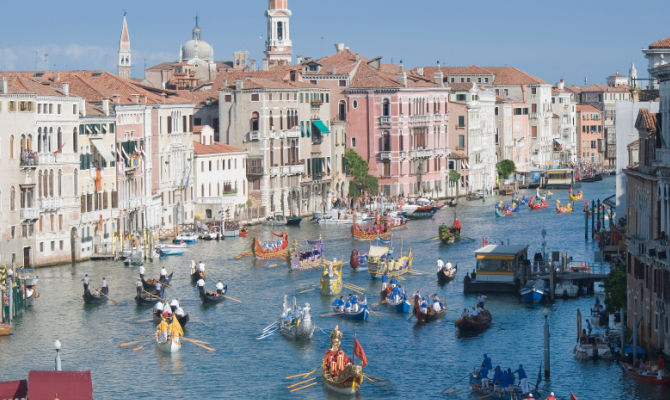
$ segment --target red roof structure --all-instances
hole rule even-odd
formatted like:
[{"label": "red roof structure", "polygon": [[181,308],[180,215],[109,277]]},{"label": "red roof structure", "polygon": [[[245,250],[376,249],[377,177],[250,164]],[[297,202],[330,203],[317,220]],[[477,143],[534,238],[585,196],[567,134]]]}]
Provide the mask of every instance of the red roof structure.
[{"label": "red roof structure", "polygon": [[0,382],[0,399],[4,400],[7,399],[17,399],[26,398],[27,392],[27,380],[17,380],[13,381]]},{"label": "red roof structure", "polygon": [[33,370],[29,372],[28,381],[28,400],[53,400],[57,398],[63,400],[93,400],[93,389],[90,371],[37,371]]}]

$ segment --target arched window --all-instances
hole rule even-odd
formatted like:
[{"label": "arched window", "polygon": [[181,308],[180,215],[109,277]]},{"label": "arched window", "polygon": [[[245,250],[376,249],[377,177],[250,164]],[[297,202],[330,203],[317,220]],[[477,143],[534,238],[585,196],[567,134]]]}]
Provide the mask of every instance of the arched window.
[{"label": "arched window", "polygon": [[346,121],[346,102],[343,100],[341,100],[338,105],[338,117],[340,121]]},{"label": "arched window", "polygon": [[73,179],[73,192],[74,196],[77,196],[78,194],[78,170],[76,169],[74,170]]},{"label": "arched window", "polygon": [[38,171],[37,176],[38,195],[39,198],[42,198],[43,196],[42,176],[42,171]]},{"label": "arched window", "polygon": [[52,126],[49,130],[48,143],[48,150],[49,152],[53,152],[54,150],[52,147],[52,140],[53,132],[53,128]]},{"label": "arched window", "polygon": [[43,171],[42,184],[43,197],[47,197],[49,196],[48,191],[48,173],[45,169],[45,171]]},{"label": "arched window", "polygon": [[12,159],[14,158],[14,136],[12,135],[10,135],[9,142],[9,158]]},{"label": "arched window", "polygon": [[23,153],[26,149],[26,139],[25,135],[21,135],[20,142],[20,152]]},{"label": "arched window", "polygon": [[49,197],[53,197],[54,195],[54,177],[53,170],[50,170],[49,173]]},{"label": "arched window", "polygon": [[32,152],[32,135],[30,134],[27,135],[26,147],[27,151]]},{"label": "arched window", "polygon": [[61,149],[61,148],[63,144],[62,130],[59,126],[57,136],[57,150]]},{"label": "arched window", "polygon": [[273,115],[271,110],[269,113],[269,126],[270,130],[272,130],[274,126],[274,120]]},{"label": "arched window", "polygon": [[203,197],[206,197],[204,195],[205,191],[204,190],[204,184],[201,184],[201,197],[205,198]]},{"label": "arched window", "polygon": [[382,115],[385,116],[390,116],[390,103],[388,99],[384,99],[383,101],[382,108]]},{"label": "arched window", "polygon": [[78,147],[78,136],[77,129],[76,126],[73,130],[73,153],[77,153]]},{"label": "arched window", "polygon": [[253,112],[251,117],[250,124],[251,131],[258,131],[259,129],[259,113],[257,112]]},{"label": "arched window", "polygon": [[42,127],[38,128],[38,134],[37,132],[38,141],[38,145],[37,150],[38,152],[42,152]]},{"label": "arched window", "polygon": [[11,186],[10,191],[10,211],[14,211],[15,209],[15,197],[16,195],[14,186]]},{"label": "arched window", "polygon": [[58,191],[58,196],[61,197],[62,195],[62,174],[63,176],[62,170],[59,170],[58,173],[58,187],[57,185]]}]

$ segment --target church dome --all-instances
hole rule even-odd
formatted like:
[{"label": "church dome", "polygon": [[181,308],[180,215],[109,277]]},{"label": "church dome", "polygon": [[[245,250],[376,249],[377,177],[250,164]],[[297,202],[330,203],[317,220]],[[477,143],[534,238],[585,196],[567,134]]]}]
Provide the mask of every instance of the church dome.
[{"label": "church dome", "polygon": [[206,42],[202,40],[196,39],[190,40],[182,46],[182,53],[183,61],[189,62],[194,59],[198,59],[209,62],[214,62],[213,48]]}]

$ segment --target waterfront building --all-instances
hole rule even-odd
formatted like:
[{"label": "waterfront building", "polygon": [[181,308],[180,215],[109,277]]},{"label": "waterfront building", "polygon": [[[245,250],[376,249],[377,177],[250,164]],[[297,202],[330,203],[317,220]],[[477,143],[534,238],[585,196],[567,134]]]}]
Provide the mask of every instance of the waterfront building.
[{"label": "waterfront building", "polygon": [[42,84],[40,73],[31,73],[30,77],[17,73],[3,73],[0,82],[0,123],[3,127],[0,166],[4,172],[0,181],[0,227],[2,238],[0,242],[0,262],[24,267],[52,264],[69,261],[79,239],[78,233],[70,230],[79,220],[78,156],[77,131],[79,127],[79,114],[84,105],[83,100],[70,94],[68,84],[48,85]]},{"label": "waterfront building", "polygon": [[508,98],[498,97],[496,103],[495,115],[496,121],[496,146],[499,160],[507,159],[513,161],[518,173],[528,173],[533,169],[530,160],[529,113],[529,106],[525,102]]},{"label": "waterfront building", "polygon": [[254,73],[221,73],[214,85],[219,89],[219,114],[221,142],[232,146],[245,148],[248,152],[247,160],[248,194],[254,205],[264,207],[266,216],[278,212],[287,215],[302,215],[329,208],[333,193],[331,184],[333,167],[330,120],[330,93],[311,84],[291,79],[285,75],[267,71],[258,71]]},{"label": "waterfront building", "polygon": [[214,141],[214,131],[211,126],[196,126],[194,128],[195,139],[193,143],[194,149],[194,165],[193,176],[195,191],[194,202],[195,218],[209,222],[235,218],[238,208],[246,205],[248,185],[246,175],[247,151],[243,148],[234,147]]},{"label": "waterfront building", "polygon": [[628,310],[627,325],[632,330],[635,319],[639,322],[638,336],[644,346],[670,354],[670,322],[667,313],[670,309],[670,249],[667,236],[670,231],[670,120],[670,64],[658,64],[650,70],[651,76],[658,81],[660,100],[659,113],[653,113],[644,108],[640,109],[635,125],[639,133],[638,152],[639,163],[625,170],[627,193],[627,306]]},{"label": "waterfront building", "polygon": [[552,100],[551,109],[553,113],[552,118],[552,136],[553,140],[552,165],[568,165],[577,161],[578,157],[577,132],[576,127],[577,123],[576,108],[576,104],[573,93],[565,88],[565,82],[562,78],[552,90]]},{"label": "waterfront building", "polygon": [[577,115],[577,146],[578,162],[582,164],[602,167],[604,160],[604,152],[605,148],[602,116],[600,110],[591,105],[576,105]]},{"label": "waterfront building", "polygon": [[642,51],[647,59],[648,63],[647,71],[649,72],[649,83],[648,87],[651,89],[659,89],[659,84],[657,78],[655,78],[652,72],[653,69],[667,63],[670,58],[670,36],[659,40],[649,45],[647,49],[643,49]]}]

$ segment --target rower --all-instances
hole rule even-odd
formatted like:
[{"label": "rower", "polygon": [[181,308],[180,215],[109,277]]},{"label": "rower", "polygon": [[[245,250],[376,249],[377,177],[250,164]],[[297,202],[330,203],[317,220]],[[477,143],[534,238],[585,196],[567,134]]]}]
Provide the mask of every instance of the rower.
[{"label": "rower", "polygon": [[156,291],[160,294],[160,293],[162,286],[161,281],[156,281],[155,286]]},{"label": "rower", "polygon": [[160,282],[166,282],[167,278],[167,270],[163,267],[161,267],[160,272],[160,276],[159,278]]},{"label": "rower", "polygon": [[350,311],[351,313],[351,298],[349,298],[345,303],[345,312],[349,313]]},{"label": "rower", "polygon": [[393,302],[398,302],[399,300],[399,290],[398,286],[394,286],[396,287],[393,287],[392,296]]},{"label": "rower", "polygon": [[89,279],[88,274],[85,274],[85,275],[82,279],[84,289],[86,292],[89,288]]},{"label": "rower", "polygon": [[551,394],[544,400],[556,400],[555,395],[554,397],[554,392],[549,393]]},{"label": "rower", "polygon": [[383,274],[381,278],[382,284],[382,290],[385,290],[387,288],[388,284],[388,276],[385,274]]},{"label": "rower", "polygon": [[491,358],[487,356],[486,352],[483,356],[484,358],[482,365],[486,367],[489,370],[493,369],[492,364]]},{"label": "rower", "polygon": [[428,308],[427,303],[425,299],[421,299],[420,310],[421,313],[423,314],[427,314],[428,312]]},{"label": "rower", "polygon": [[165,319],[166,318],[161,318],[161,322],[158,324],[157,329],[155,335],[160,343],[164,343],[167,342],[168,334],[168,325]]},{"label": "rower", "polygon": [[481,380],[481,387],[484,393],[485,393],[488,388],[489,385],[488,370],[486,367],[482,366],[479,372]]},{"label": "rower", "polygon": [[181,306],[178,306],[174,312],[177,317],[183,317],[185,316],[185,312]]},{"label": "rower", "polygon": [[107,282],[105,277],[103,277],[102,280],[101,292],[105,295],[107,295],[109,292],[109,290]]},{"label": "rower", "polygon": [[440,312],[442,309],[442,303],[437,294],[434,294],[433,297],[433,310],[436,312]]},{"label": "rower", "polygon": [[437,261],[437,271],[439,272],[443,269],[444,265],[444,263],[440,256]]},{"label": "rower", "polygon": [[217,285],[216,283],[216,288],[217,294],[221,295],[223,294],[224,286],[222,282],[222,280],[218,280]]},{"label": "rower", "polygon": [[394,289],[397,285],[397,280],[396,278],[392,278],[390,282],[392,287],[394,287]]},{"label": "rower", "polygon": [[138,296],[142,296],[141,295],[143,289],[143,285],[141,279],[138,278],[137,283],[136,281],[136,286],[137,294]]},{"label": "rower", "polygon": [[141,280],[144,280],[145,269],[143,265],[140,265],[138,269],[139,275]]},{"label": "rower", "polygon": [[174,313],[178,307],[179,309],[179,302],[175,297],[170,303],[170,308],[171,308]]},{"label": "rower", "polygon": [[204,276],[205,270],[205,264],[201,261],[199,261],[198,268],[198,270],[202,276]]},{"label": "rower", "polygon": [[359,311],[359,307],[357,295],[353,294],[351,298],[352,306],[352,310],[353,312],[357,312]]},{"label": "rower", "polygon": [[190,267],[191,265],[191,274],[194,274],[196,271],[196,264],[194,260],[192,258],[191,262]]},{"label": "rower", "polygon": [[451,262],[449,261],[448,260],[446,264],[446,268],[449,272],[450,271],[453,269],[453,266]]},{"label": "rower", "polygon": [[519,368],[515,371],[519,376],[519,385],[521,388],[523,394],[529,393],[529,387],[527,377],[527,375],[524,370],[522,364],[519,364]]},{"label": "rower", "polygon": [[154,306],[153,310],[154,314],[160,316],[163,312],[163,305],[162,301],[158,301]]},{"label": "rower", "polygon": [[197,286],[204,289],[205,283],[204,279],[200,278],[197,282]]},{"label": "rower", "polygon": [[343,311],[344,307],[344,303],[343,296],[339,296],[341,297],[335,299],[332,304],[332,306],[334,306],[337,311]]}]

